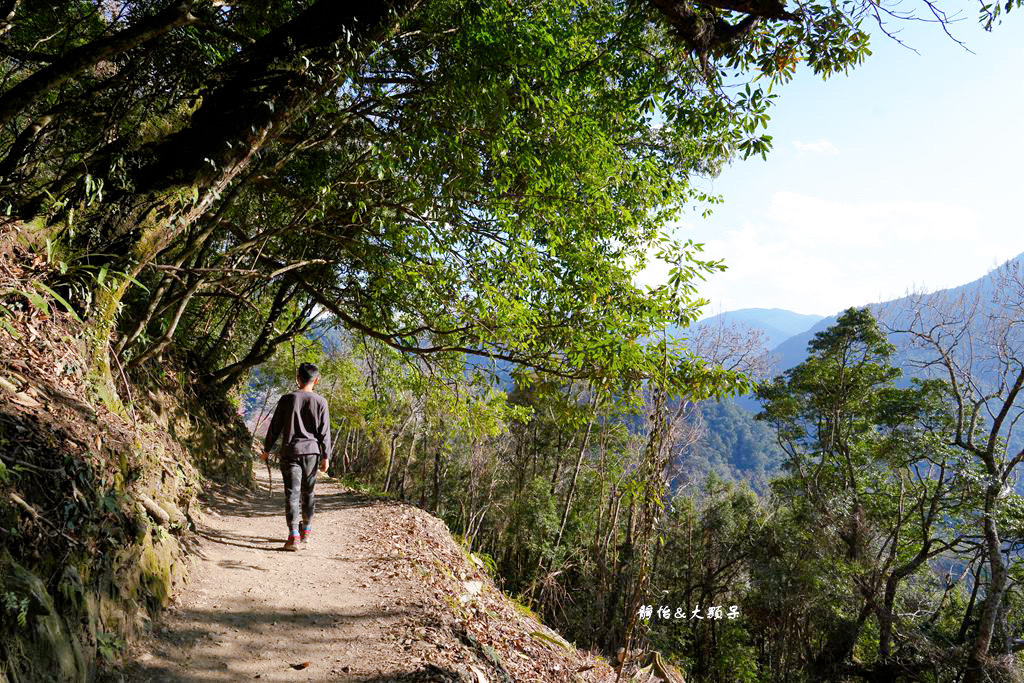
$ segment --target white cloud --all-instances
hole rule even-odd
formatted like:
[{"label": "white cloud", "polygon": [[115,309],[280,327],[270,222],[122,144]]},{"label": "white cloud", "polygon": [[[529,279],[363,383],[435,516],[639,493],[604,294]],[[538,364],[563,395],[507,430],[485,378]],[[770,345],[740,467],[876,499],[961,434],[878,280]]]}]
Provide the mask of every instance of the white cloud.
[{"label": "white cloud", "polygon": [[859,204],[841,203],[791,192],[778,192],[773,195],[767,214],[773,229],[787,239],[817,250],[827,247],[847,248],[868,247],[882,249],[907,244],[927,245],[937,242],[947,245],[961,240],[978,229],[979,215],[966,207],[935,201],[888,201]]},{"label": "white cloud", "polygon": [[822,154],[834,155],[839,154],[838,148],[829,140],[823,138],[813,142],[809,142],[793,141],[793,145],[798,151],[803,153]]},{"label": "white cloud", "polygon": [[[1010,242],[990,228],[985,232],[981,214],[963,205],[934,201],[883,201],[859,204],[839,202],[792,192],[775,192],[766,211],[731,230],[713,232],[702,224],[680,226],[679,234],[704,243],[707,258],[725,258],[727,272],[713,275],[698,288],[702,296],[711,300],[714,311],[751,307],[781,307],[799,312],[828,315],[849,307],[903,296],[911,289],[939,289],[967,283],[1024,249],[1024,237]],[[651,272],[649,282],[659,275]]]}]

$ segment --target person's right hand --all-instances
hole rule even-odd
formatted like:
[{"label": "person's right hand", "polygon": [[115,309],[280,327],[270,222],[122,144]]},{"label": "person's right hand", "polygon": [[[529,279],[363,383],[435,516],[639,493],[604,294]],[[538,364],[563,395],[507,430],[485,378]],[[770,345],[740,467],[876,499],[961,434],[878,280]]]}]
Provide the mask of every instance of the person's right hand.
[{"label": "person's right hand", "polygon": [[260,457],[263,462],[267,462],[269,458],[270,454],[268,451],[264,450],[261,453]]}]

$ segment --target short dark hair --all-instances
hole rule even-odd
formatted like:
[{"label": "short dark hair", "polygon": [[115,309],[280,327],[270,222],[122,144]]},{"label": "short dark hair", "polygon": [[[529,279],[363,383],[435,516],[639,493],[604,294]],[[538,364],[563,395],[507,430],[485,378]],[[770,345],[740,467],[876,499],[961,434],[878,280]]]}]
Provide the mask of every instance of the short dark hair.
[{"label": "short dark hair", "polygon": [[311,363],[303,362],[298,368],[296,377],[301,384],[304,385],[308,384],[319,376],[319,370],[317,366]]}]

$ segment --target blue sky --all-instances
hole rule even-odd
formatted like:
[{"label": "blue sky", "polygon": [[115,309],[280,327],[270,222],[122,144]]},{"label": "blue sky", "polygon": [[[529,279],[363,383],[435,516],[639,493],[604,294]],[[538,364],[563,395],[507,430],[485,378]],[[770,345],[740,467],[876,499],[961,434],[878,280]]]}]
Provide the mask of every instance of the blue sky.
[{"label": "blue sky", "polygon": [[[779,94],[769,126],[775,147],[768,157],[736,162],[704,187],[726,198],[709,219],[683,217],[676,234],[705,243],[705,256],[725,259],[729,271],[711,276],[699,289],[712,302],[705,314],[750,307],[784,308],[802,313],[831,314],[850,306],[894,298],[913,290],[935,290],[975,280],[1000,262],[1024,252],[1024,220],[1019,203],[1024,193],[1024,31],[1024,11],[1013,12],[989,34],[976,22],[974,5],[969,8],[950,29],[972,52],[957,45],[935,24],[903,22],[899,37],[917,50],[917,54],[874,31],[871,56],[852,72],[824,81],[806,71],[775,90]],[[662,274],[653,269],[644,279],[652,282]]]}]

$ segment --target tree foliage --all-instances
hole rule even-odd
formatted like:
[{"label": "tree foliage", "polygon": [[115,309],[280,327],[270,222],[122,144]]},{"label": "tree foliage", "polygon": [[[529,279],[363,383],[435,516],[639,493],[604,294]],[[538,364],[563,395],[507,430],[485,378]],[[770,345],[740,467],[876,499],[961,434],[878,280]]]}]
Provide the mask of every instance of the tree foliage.
[{"label": "tree foliage", "polygon": [[[693,176],[713,174],[735,156],[766,152],[769,88],[751,78],[785,79],[801,61],[823,75],[853,66],[868,53],[861,23],[876,5],[805,5],[788,10],[776,2],[471,2],[444,0],[379,3],[210,3],[193,0],[75,1],[51,12],[45,0],[16,2],[4,25],[0,98],[0,182],[8,214],[27,223],[37,244],[64,264],[63,288],[104,336],[117,328],[116,352],[139,365],[161,355],[178,339],[219,341],[195,350],[194,363],[216,383],[230,387],[284,342],[304,332],[312,310],[328,311],[340,324],[413,354],[459,351],[515,361],[569,378],[602,376],[625,382],[651,377],[711,393],[742,388],[736,377],[709,371],[675,348],[670,372],[659,371],[660,354],[642,341],[653,331],[696,316],[696,282],[721,264],[700,258],[700,246],[667,238],[666,228],[682,207],[709,200],[689,184]],[[674,266],[669,284],[649,290],[635,286],[632,277],[655,254]],[[256,342],[248,349],[231,348],[244,328]]]}]

